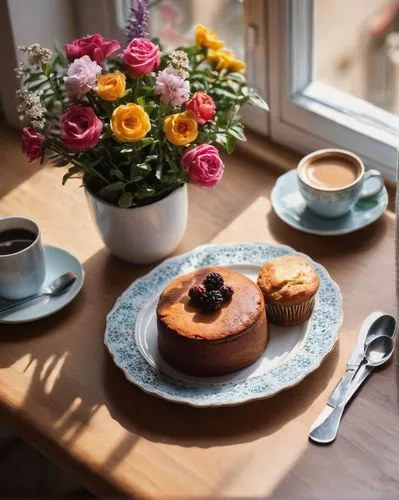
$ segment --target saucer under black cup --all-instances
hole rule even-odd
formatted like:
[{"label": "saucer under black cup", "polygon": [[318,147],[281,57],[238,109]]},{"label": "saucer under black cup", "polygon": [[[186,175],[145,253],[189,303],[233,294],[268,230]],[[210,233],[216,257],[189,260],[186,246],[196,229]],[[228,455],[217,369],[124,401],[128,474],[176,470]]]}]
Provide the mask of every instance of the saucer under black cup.
[{"label": "saucer under black cup", "polygon": [[[76,280],[66,292],[58,296],[50,297],[46,296],[23,305],[13,310],[7,311],[0,313],[0,323],[10,324],[15,323],[23,323],[37,320],[48,316],[60,310],[70,303],[79,294],[84,282],[84,272],[80,263],[75,257],[65,250],[51,245],[45,245],[45,257],[46,277],[42,288],[44,289],[47,285],[63,274],[69,272],[73,272],[76,276]],[[10,301],[0,298],[0,307],[10,303]]]},{"label": "saucer under black cup", "polygon": [[376,195],[372,197],[358,201],[350,211],[345,215],[335,219],[329,219],[318,216],[308,208],[304,199],[298,189],[297,170],[292,170],[279,177],[271,193],[271,200],[273,208],[278,217],[290,226],[303,232],[320,235],[340,235],[350,233],[365,227],[377,220],[384,212],[388,205],[388,194],[385,187]]}]

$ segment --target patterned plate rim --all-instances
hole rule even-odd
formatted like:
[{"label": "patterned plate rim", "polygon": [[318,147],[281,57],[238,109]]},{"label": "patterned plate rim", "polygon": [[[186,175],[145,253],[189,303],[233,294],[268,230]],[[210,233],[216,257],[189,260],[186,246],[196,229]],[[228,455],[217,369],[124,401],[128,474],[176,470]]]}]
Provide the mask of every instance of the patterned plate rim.
[{"label": "patterned plate rim", "polygon": [[381,205],[381,213],[376,213],[373,218],[369,220],[365,223],[354,228],[340,229],[341,230],[322,231],[304,227],[299,224],[295,224],[291,219],[287,217],[277,208],[280,198],[277,197],[277,193],[283,181],[283,177],[291,175],[292,176],[295,171],[289,171],[280,176],[277,180],[272,190],[270,199],[271,199],[272,208],[278,217],[289,226],[299,231],[309,234],[324,236],[338,236],[352,233],[367,227],[378,220],[384,213],[388,206],[389,201],[388,194],[385,185],[381,192],[384,196],[384,206]]},{"label": "patterned plate rim", "polygon": [[[197,247],[192,250],[165,260],[148,273],[134,281],[117,299],[113,307],[106,317],[106,325],[104,343],[114,362],[122,371],[126,379],[148,394],[176,403],[184,404],[195,407],[209,407],[234,406],[260,399],[264,399],[275,396],[282,391],[297,385],[308,375],[317,369],[332,350],[336,342],[343,323],[342,297],[340,288],[323,266],[312,259],[307,255],[285,245],[259,242],[255,243],[241,243],[205,244]],[[297,255],[308,259],[317,269],[321,278],[320,290],[323,286],[331,285],[331,293],[335,293],[337,300],[337,306],[333,311],[334,317],[327,330],[330,334],[328,343],[319,354],[307,350],[312,346],[307,344],[311,336],[309,332],[294,356],[289,356],[281,363],[265,374],[238,382],[227,382],[222,387],[239,386],[247,382],[260,381],[280,368],[284,367],[285,371],[295,365],[296,361],[307,361],[307,366],[297,371],[301,372],[291,381],[271,390],[264,387],[262,392],[243,395],[227,401],[222,400],[206,401],[196,395],[192,396],[165,393],[165,389],[161,391],[151,383],[145,382],[134,377],[117,351],[109,341],[111,325],[114,316],[118,314],[125,298],[143,283],[150,281],[161,270],[186,261],[191,257],[205,253],[211,254],[214,249],[234,252],[238,249],[262,249],[265,253],[270,249],[277,249],[281,255]],[[133,319],[132,338],[133,352],[139,356],[146,370],[150,370],[152,375],[157,377],[160,382],[181,391],[186,387],[197,391],[200,387],[180,382],[167,376],[151,367],[141,354],[135,344],[134,335],[134,324],[137,319],[137,313]],[[143,300],[143,305],[155,295],[159,293],[170,279],[166,277],[165,282],[158,286],[156,292],[152,289]],[[231,262],[206,264],[197,267],[204,267],[208,265],[222,265],[244,264],[248,262]],[[209,384],[210,393],[212,393],[212,387],[221,387],[221,384]],[[250,262],[254,265],[261,265],[265,260],[261,262]],[[314,321],[309,329],[313,333]]]}]

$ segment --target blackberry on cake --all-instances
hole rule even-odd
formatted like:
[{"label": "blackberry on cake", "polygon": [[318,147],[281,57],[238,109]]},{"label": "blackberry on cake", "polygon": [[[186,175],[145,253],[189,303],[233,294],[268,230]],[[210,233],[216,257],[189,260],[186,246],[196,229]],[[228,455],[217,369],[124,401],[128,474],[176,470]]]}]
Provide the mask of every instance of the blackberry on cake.
[{"label": "blackberry on cake", "polygon": [[203,285],[204,285],[207,291],[218,290],[223,286],[224,282],[223,278],[220,273],[214,272],[213,273],[209,273],[203,281]]}]

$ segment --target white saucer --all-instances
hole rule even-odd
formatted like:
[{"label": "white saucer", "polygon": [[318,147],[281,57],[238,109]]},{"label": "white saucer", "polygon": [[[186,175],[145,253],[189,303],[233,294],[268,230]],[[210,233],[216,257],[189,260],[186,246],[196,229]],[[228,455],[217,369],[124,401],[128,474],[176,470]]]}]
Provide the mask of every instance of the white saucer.
[{"label": "white saucer", "polygon": [[323,218],[315,214],[308,208],[304,199],[298,190],[297,175],[296,170],[292,170],[279,177],[271,193],[271,200],[273,208],[278,217],[290,226],[303,232],[320,235],[341,235],[353,232],[369,225],[378,219],[384,212],[388,205],[388,196],[385,186],[381,192],[374,196],[357,202],[347,215],[334,219],[329,219]]},{"label": "white saucer", "polygon": [[[59,276],[67,272],[72,272],[76,274],[76,280],[68,291],[61,295],[56,297],[45,297],[7,313],[0,314],[0,323],[10,324],[15,323],[21,323],[33,321],[46,317],[60,310],[72,301],[77,295],[83,286],[84,280],[84,271],[79,261],[68,252],[63,249],[48,245],[45,245],[46,267],[46,279],[43,288],[44,288]],[[0,299],[0,305],[9,302],[5,299]]]}]

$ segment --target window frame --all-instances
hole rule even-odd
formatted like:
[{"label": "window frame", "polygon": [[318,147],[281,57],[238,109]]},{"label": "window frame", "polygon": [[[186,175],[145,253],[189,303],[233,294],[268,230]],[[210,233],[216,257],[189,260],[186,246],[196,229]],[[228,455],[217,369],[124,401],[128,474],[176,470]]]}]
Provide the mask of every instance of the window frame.
[{"label": "window frame", "polygon": [[[367,102],[325,84],[313,80],[312,28],[313,22],[313,0],[268,0],[269,56],[269,75],[270,137],[275,141],[286,145],[303,153],[316,149],[335,146],[351,150],[363,158],[367,167],[379,169],[387,180],[396,180],[397,150],[399,131],[399,118]],[[334,136],[334,141],[329,140]]]}]

